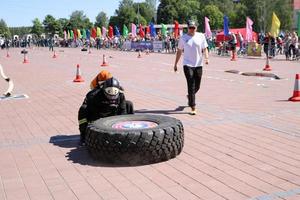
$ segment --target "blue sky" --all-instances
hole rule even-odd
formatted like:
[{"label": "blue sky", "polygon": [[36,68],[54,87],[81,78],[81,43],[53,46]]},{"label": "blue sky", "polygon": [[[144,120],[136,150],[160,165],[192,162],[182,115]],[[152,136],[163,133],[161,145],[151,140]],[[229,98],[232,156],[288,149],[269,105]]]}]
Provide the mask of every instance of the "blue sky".
[{"label": "blue sky", "polygon": [[[69,18],[72,12],[76,10],[82,10],[87,17],[93,22],[95,22],[95,18],[99,12],[103,11],[109,16],[114,15],[115,11],[119,5],[119,0],[0,0],[0,19],[2,18],[6,23],[9,27],[24,26],[32,26],[32,19],[37,18],[41,20],[39,21],[43,21],[46,15],[49,14],[55,17],[56,19],[61,18]],[[143,0],[134,0],[134,2],[143,2]]]}]

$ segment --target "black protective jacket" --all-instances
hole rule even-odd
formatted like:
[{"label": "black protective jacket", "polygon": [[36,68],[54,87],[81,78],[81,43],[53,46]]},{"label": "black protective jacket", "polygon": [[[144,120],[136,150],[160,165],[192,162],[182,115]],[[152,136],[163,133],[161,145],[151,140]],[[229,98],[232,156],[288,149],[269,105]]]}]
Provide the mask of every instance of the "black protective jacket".
[{"label": "black protective jacket", "polygon": [[97,87],[89,92],[86,96],[84,101],[79,110],[78,115],[79,127],[81,135],[84,138],[86,128],[89,122],[94,121],[101,118],[106,117],[126,114],[126,104],[125,97],[123,92],[120,92],[118,98],[115,100],[110,100],[106,97],[104,93],[104,89]]},{"label": "black protective jacket", "polygon": [[115,100],[111,100],[107,99],[102,88],[97,88],[93,90],[92,90],[87,94],[85,99],[82,105],[82,107],[86,107],[85,108],[86,117],[89,122],[92,121],[96,120],[100,118],[111,116],[118,115],[126,114],[126,106],[125,97],[123,93],[119,93],[119,97]]}]

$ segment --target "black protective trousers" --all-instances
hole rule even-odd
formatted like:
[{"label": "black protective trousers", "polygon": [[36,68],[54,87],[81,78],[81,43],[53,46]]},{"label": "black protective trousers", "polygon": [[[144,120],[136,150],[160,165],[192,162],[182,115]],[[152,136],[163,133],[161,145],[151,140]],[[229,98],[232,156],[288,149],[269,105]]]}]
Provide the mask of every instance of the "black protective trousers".
[{"label": "black protective trousers", "polygon": [[200,88],[201,81],[202,75],[202,66],[196,67],[190,67],[185,65],[184,68],[184,72],[186,79],[187,83],[188,95],[188,105],[191,107],[195,107],[196,105],[195,98],[196,94]]}]

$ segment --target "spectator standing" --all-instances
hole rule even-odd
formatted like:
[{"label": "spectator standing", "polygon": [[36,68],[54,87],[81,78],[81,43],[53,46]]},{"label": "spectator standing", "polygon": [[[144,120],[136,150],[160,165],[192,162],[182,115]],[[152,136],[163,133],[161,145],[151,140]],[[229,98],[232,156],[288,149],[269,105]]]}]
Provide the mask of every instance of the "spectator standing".
[{"label": "spectator standing", "polygon": [[188,104],[191,108],[190,115],[197,115],[196,108],[196,104],[195,99],[196,94],[200,88],[201,78],[202,78],[203,58],[203,52],[205,57],[205,63],[208,64],[208,51],[207,49],[208,45],[205,37],[203,33],[196,32],[197,28],[195,21],[189,19],[188,23],[188,33],[183,35],[179,40],[178,49],[175,60],[174,71],[176,72],[178,69],[177,65],[183,52],[184,53],[183,58],[183,65],[185,77],[186,77],[188,94]]}]

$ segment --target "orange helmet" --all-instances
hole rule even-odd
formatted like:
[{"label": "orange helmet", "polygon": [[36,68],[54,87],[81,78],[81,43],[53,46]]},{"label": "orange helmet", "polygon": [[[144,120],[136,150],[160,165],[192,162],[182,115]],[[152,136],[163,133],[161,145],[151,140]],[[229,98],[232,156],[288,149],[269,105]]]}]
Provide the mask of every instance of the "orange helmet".
[{"label": "orange helmet", "polygon": [[106,70],[103,70],[97,75],[98,81],[104,81],[110,78],[112,78],[112,74]]},{"label": "orange helmet", "polygon": [[106,70],[102,70],[92,81],[90,85],[91,89],[92,89],[96,88],[99,84],[99,82],[102,82],[107,80],[108,79],[112,78],[112,74]]}]

